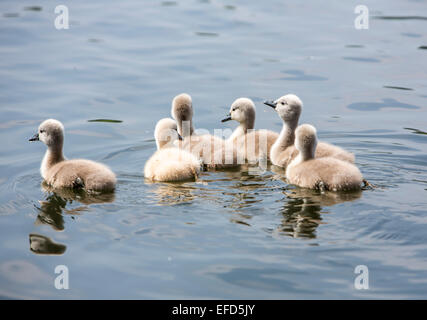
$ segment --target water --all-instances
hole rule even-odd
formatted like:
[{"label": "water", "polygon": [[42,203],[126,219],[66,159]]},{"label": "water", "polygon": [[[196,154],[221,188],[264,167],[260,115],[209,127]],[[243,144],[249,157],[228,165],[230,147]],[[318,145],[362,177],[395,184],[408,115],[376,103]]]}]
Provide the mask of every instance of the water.
[{"label": "water", "polygon": [[[305,2],[261,1],[74,1],[69,4],[70,30],[55,30],[54,1],[1,1],[0,6],[0,133],[3,139],[0,154],[0,297],[5,298],[384,298],[427,298],[427,126],[427,70],[426,1],[378,1],[368,4],[371,16],[368,30],[354,29],[356,1]],[[156,120],[169,116],[172,97],[184,91],[193,96],[196,129],[234,128],[237,123],[220,124],[233,99],[243,96],[251,97],[257,105],[257,128],[281,129],[280,118],[261,102],[290,92],[299,95],[305,104],[301,121],[316,125],[320,138],[354,152],[363,175],[377,188],[354,194],[321,194],[287,185],[281,172],[273,168],[262,174],[250,174],[248,170],[204,173],[198,183],[170,184],[145,184],[142,172],[145,162],[155,149],[153,131]],[[92,198],[84,194],[57,194],[43,188],[38,170],[45,148],[41,143],[28,143],[42,119],[55,118],[63,122],[66,129],[65,153],[69,158],[83,157],[107,163],[118,175],[118,186],[114,197]],[[54,284],[56,265],[67,265],[70,277],[70,290],[56,290]],[[354,289],[355,266],[366,265],[369,269],[369,290]],[[111,119],[123,122],[87,122],[96,119]]]}]

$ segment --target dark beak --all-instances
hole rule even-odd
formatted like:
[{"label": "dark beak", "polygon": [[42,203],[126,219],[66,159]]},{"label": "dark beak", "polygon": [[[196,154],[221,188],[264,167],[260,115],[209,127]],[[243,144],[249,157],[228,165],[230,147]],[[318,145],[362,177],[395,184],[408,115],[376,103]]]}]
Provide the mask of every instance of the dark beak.
[{"label": "dark beak", "polygon": [[221,122],[226,122],[232,120],[231,115],[232,114],[228,114],[226,118],[222,119]]},{"label": "dark beak", "polygon": [[273,101],[265,101],[264,104],[271,107],[275,109],[276,107],[276,103]]},{"label": "dark beak", "polygon": [[183,139],[183,137],[178,133],[177,132],[178,136],[178,139],[182,141]]},{"label": "dark beak", "polygon": [[37,132],[33,137],[28,140],[30,141],[39,141],[39,135]]}]

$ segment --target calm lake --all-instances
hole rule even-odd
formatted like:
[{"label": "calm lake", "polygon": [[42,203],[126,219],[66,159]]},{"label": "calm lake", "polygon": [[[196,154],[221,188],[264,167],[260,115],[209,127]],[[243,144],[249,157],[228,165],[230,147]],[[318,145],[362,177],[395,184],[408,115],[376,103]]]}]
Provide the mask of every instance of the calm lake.
[{"label": "calm lake", "polygon": [[[0,177],[0,299],[130,298],[135,299],[290,299],[427,298],[427,1],[369,1],[369,29],[355,29],[357,1],[223,1],[217,0],[149,1],[29,1],[1,0],[0,5]],[[297,94],[305,104],[300,122],[315,124],[320,139],[341,146],[356,154],[356,163],[365,177],[375,188],[356,193],[320,193],[287,185],[283,172],[273,167],[261,173],[244,170],[204,172],[197,182],[174,184],[145,182],[143,175],[144,164],[155,150],[154,127],[159,118],[169,117],[172,98],[183,91],[193,97],[195,127],[211,130],[237,127],[237,122],[220,123],[237,97],[250,97],[257,106],[256,128],[281,130],[281,120],[274,111],[261,103],[288,93]],[[40,123],[47,118],[59,119],[65,125],[65,155],[69,158],[86,158],[106,163],[119,177],[115,195],[94,198],[82,193],[55,193],[42,187],[39,169],[46,146],[28,142]],[[65,3],[69,10],[69,29],[55,29],[55,7]],[[69,290],[55,289],[55,267],[63,264],[69,269]],[[356,267],[363,264],[369,269],[369,290],[355,289]],[[88,122],[95,119],[110,119],[122,122]]]}]

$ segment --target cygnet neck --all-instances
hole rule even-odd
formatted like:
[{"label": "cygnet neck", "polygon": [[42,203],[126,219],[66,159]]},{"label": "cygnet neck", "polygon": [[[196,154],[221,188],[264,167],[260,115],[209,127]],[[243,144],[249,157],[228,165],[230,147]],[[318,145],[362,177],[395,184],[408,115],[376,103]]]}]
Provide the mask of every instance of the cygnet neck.
[{"label": "cygnet neck", "polygon": [[52,146],[48,146],[48,148],[43,159],[41,169],[41,173],[43,177],[45,177],[45,173],[52,167],[56,164],[60,162],[65,160],[65,158],[63,155],[62,146],[63,148],[63,144],[62,142]]},{"label": "cygnet neck", "polygon": [[295,130],[298,124],[298,118],[297,120],[291,121],[284,121],[283,124],[282,129],[278,138],[274,144],[274,147],[283,150],[294,144],[295,140]]},{"label": "cygnet neck", "polygon": [[301,161],[307,161],[315,158],[315,146],[307,146],[307,147],[301,150],[299,150],[299,157]]},{"label": "cygnet neck", "polygon": [[232,140],[236,138],[244,135],[247,134],[248,130],[253,130],[254,128],[255,118],[252,116],[247,116],[245,120],[239,123],[239,125],[233,132],[229,139]]},{"label": "cygnet neck", "polygon": [[194,131],[192,120],[186,120],[184,121],[180,119],[178,119],[177,122],[177,130],[180,136],[184,138],[193,135]]}]

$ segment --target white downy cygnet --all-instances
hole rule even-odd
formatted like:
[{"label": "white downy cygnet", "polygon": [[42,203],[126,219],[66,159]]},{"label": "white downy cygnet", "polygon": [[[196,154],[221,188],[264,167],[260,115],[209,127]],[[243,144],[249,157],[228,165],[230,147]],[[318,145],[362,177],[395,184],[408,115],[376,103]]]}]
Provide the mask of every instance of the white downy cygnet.
[{"label": "white downy cygnet", "polygon": [[333,191],[343,191],[360,190],[363,181],[363,177],[359,170],[354,164],[331,157],[324,157],[320,158],[315,156],[317,141],[316,129],[312,126],[307,124],[303,124],[296,129],[295,134],[295,146],[299,153],[297,157],[287,166],[286,173],[286,177],[289,183],[306,188]]},{"label": "white downy cygnet", "polygon": [[201,164],[197,157],[186,151],[178,148],[173,145],[174,141],[179,138],[176,122],[173,119],[167,118],[159,120],[156,126],[154,135],[156,140],[157,150],[146,163],[144,170],[144,174],[145,178],[151,181],[164,182],[171,182],[192,180],[196,180],[200,172]]},{"label": "white downy cygnet", "polygon": [[201,160],[203,165],[212,169],[218,169],[234,167],[238,166],[237,154],[233,148],[228,148],[223,138],[208,134],[198,135],[196,136],[192,121],[193,115],[192,98],[187,94],[183,93],[175,97],[172,102],[171,116],[176,120],[178,133],[183,137],[183,140],[178,143],[179,148],[183,149],[191,153]]},{"label": "white downy cygnet", "polygon": [[46,183],[54,188],[83,188],[89,191],[111,192],[115,189],[116,181],[115,174],[106,166],[100,163],[89,160],[82,159],[68,160],[64,157],[63,153],[64,133],[64,128],[61,122],[53,119],[49,119],[40,124],[38,131],[29,141],[42,141],[48,148],[43,159],[40,170],[42,176]]},{"label": "white downy cygnet", "polygon": [[232,104],[228,115],[222,122],[233,120],[239,122],[239,126],[234,130],[231,136],[227,139],[227,143],[232,143],[239,152],[243,152],[245,160],[251,163],[256,162],[264,157],[269,160],[270,149],[277,139],[279,134],[270,130],[254,130],[256,111],[255,105],[251,99],[247,98],[237,98]]},{"label": "white downy cygnet", "polygon": [[[297,127],[303,104],[301,100],[294,94],[289,94],[279,98],[275,101],[266,101],[265,104],[275,109],[278,114],[283,121],[283,126],[280,134],[278,138],[271,148],[270,153],[271,162],[275,165],[285,168],[297,156],[298,152],[294,146],[295,134],[295,130]],[[355,159],[353,154],[339,147],[323,142],[319,142],[316,151],[316,158],[323,157],[333,157],[353,164]]]}]

